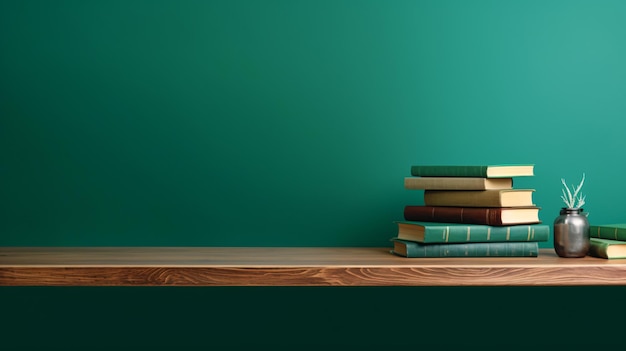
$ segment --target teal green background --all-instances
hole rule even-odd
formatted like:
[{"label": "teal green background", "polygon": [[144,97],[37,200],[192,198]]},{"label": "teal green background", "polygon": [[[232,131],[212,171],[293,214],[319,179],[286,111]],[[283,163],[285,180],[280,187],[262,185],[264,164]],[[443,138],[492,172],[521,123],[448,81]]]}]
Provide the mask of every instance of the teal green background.
[{"label": "teal green background", "polygon": [[[626,171],[624,131],[626,106],[626,1],[452,1],[285,1],[150,1],[146,0],[76,1],[1,1],[0,5],[0,246],[163,246],[387,246],[405,205],[422,203],[420,192],[402,188],[413,164],[534,163],[536,176],[515,181],[516,187],[532,187],[542,220],[550,224],[562,206],[560,178],[576,184],[585,172],[586,209],[592,223],[626,221],[618,199],[626,197],[622,174]],[[326,321],[325,305],[336,329],[348,325],[349,337],[335,330],[329,334],[350,343],[361,331],[382,343],[402,340],[390,335],[397,325],[414,324],[415,328],[445,338],[438,326],[390,313],[395,296],[423,295],[435,300],[439,293],[426,289],[235,289],[165,290],[2,288],[0,297],[10,309],[6,320],[14,336],[23,328],[44,327],[59,341],[63,325],[131,328],[146,322],[145,332],[164,334],[155,324],[169,326],[179,339],[185,332],[180,323],[194,321],[193,331],[236,343],[237,336],[224,332],[241,320],[247,332],[256,325],[261,339],[274,328],[266,322],[266,314],[296,318],[283,300],[309,300],[321,293],[327,298],[303,309],[302,328],[315,331]],[[472,305],[442,303],[427,308],[426,315],[456,316],[481,315]],[[577,296],[618,294],[620,288],[550,290],[552,300],[559,300],[563,291]],[[291,330],[292,343],[301,342],[304,332],[278,320],[276,327]],[[516,328],[526,329],[517,318],[499,314],[495,319]],[[149,301],[137,311],[147,319],[129,316],[142,295]],[[460,288],[441,290],[451,295],[490,291]],[[553,310],[551,299],[543,299],[534,311]],[[210,313],[217,299],[230,308],[220,307],[215,317]],[[526,296],[528,290],[512,289],[517,300]],[[261,306],[268,298],[280,312]],[[347,317],[336,319],[348,303]],[[562,328],[576,327],[570,317]],[[83,334],[109,338],[111,334]]]},{"label": "teal green background", "polygon": [[0,141],[1,241],[2,245],[386,246],[405,205],[422,203],[421,192],[404,190],[403,181],[413,164],[535,163],[537,176],[517,181],[516,187],[535,187],[542,220],[551,222],[562,205],[560,177],[577,184],[583,172],[590,220],[599,223],[625,220],[616,200],[625,196],[619,175],[625,172],[623,127],[626,108],[626,23],[626,4],[619,1],[134,1],[4,1],[0,7],[0,112],[2,119]]}]

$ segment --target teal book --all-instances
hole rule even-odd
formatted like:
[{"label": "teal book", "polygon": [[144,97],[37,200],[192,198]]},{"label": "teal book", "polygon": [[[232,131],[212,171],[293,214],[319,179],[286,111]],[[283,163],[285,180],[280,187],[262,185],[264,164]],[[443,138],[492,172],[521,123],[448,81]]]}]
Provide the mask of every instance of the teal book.
[{"label": "teal book", "polygon": [[626,241],[626,223],[620,223],[618,224],[590,225],[590,237]]},{"label": "teal book", "polygon": [[393,248],[392,253],[402,257],[413,258],[461,257],[538,257],[539,248],[537,242],[504,242],[482,243],[466,243],[444,244],[425,244],[393,238]]},{"label": "teal book", "polygon": [[534,175],[534,164],[497,164],[495,165],[415,165],[411,166],[411,175],[425,177],[473,177],[496,178],[530,176]]},{"label": "teal book", "polygon": [[546,224],[534,224],[503,226],[496,226],[471,224],[410,221],[397,221],[398,229],[397,237],[398,239],[424,243],[457,243],[480,242],[539,242],[549,240],[550,226]]},{"label": "teal book", "polygon": [[588,253],[589,257],[590,256],[608,259],[622,259],[626,258],[626,241],[613,240],[609,239],[594,238],[590,238],[590,247]]}]

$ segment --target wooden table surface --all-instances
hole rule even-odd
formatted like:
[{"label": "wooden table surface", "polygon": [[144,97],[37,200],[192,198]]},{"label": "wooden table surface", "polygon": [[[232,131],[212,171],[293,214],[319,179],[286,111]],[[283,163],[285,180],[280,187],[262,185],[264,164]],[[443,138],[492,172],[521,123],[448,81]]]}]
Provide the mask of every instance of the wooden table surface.
[{"label": "wooden table surface", "polygon": [[626,285],[626,259],[611,260],[588,257],[582,258],[560,258],[550,249],[541,249],[538,258],[424,258],[411,259],[390,255],[389,248],[299,247],[60,247],[0,247],[0,286],[544,286],[597,285]]}]

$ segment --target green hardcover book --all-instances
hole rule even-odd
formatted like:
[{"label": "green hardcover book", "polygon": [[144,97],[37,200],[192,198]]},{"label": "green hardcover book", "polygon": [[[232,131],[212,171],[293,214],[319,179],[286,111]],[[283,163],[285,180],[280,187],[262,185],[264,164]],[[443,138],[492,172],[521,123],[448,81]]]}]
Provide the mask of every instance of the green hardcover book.
[{"label": "green hardcover book", "polygon": [[590,237],[626,241],[626,223],[620,223],[618,224],[590,225]]},{"label": "green hardcover book", "polygon": [[536,224],[501,226],[495,226],[472,224],[410,221],[396,221],[398,228],[397,238],[399,239],[423,243],[456,243],[479,242],[531,242],[548,241],[550,230],[550,226],[546,224]]},{"label": "green hardcover book", "polygon": [[609,239],[594,238],[590,238],[590,247],[588,253],[589,257],[590,256],[608,259],[613,259],[626,258],[626,241],[613,240]]},{"label": "green hardcover book", "polygon": [[393,248],[392,253],[402,257],[415,258],[459,257],[537,257],[539,249],[537,242],[504,242],[482,243],[466,243],[444,244],[425,244],[393,238]]},{"label": "green hardcover book", "polygon": [[495,165],[413,165],[411,168],[411,176],[437,177],[441,176],[448,177],[475,177],[496,178],[509,177],[530,176],[534,176],[534,165],[530,164],[499,164]]}]

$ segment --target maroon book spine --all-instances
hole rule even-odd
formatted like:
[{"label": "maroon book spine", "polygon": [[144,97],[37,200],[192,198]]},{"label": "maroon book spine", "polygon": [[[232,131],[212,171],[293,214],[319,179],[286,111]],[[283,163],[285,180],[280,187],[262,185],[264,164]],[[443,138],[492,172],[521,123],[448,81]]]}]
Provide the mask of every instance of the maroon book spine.
[{"label": "maroon book spine", "polygon": [[404,216],[405,220],[412,221],[438,222],[472,224],[479,224],[497,226],[503,226],[501,216],[501,208],[482,208],[460,207],[428,206],[405,206],[404,211]]}]

